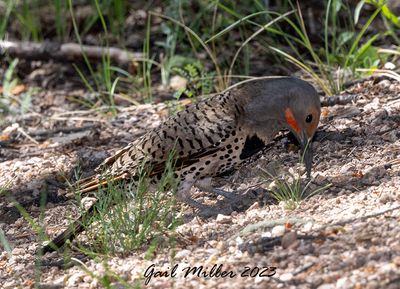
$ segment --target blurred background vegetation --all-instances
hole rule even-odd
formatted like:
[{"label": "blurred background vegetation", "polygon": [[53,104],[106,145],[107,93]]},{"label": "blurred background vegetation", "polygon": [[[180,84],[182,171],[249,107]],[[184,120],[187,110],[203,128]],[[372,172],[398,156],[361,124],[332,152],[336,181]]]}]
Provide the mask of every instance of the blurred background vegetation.
[{"label": "blurred background vegetation", "polygon": [[[204,95],[221,91],[235,83],[256,76],[279,75],[300,75],[313,81],[323,93],[329,96],[340,92],[349,81],[378,72],[400,79],[398,73],[400,48],[400,3],[396,0],[310,0],[297,2],[288,0],[252,0],[247,1],[203,0],[191,1],[187,0],[147,1],[107,0],[0,0],[0,40],[2,93],[0,101],[5,108],[10,101],[11,91],[17,84],[16,78],[23,82],[33,67],[54,60],[28,61],[7,52],[4,42],[28,41],[46,44],[53,43],[78,43],[82,49],[84,45],[102,47],[104,53],[100,60],[93,60],[82,50],[82,61],[63,61],[74,68],[72,72],[66,73],[53,86],[70,81],[69,76],[79,77],[75,84],[83,86],[96,97],[76,100],[83,106],[107,105],[114,108],[117,96],[130,103],[159,101]],[[120,48],[124,51],[140,52],[139,56],[126,63],[115,63],[109,53],[111,48]]]}]

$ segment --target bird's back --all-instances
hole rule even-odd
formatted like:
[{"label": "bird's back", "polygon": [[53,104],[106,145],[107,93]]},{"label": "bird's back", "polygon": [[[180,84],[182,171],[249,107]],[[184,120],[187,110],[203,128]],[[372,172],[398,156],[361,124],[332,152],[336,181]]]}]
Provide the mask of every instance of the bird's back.
[{"label": "bird's back", "polygon": [[[147,133],[124,148],[117,152],[102,163],[96,171],[105,173],[108,176],[115,177],[123,175],[127,178],[131,178],[138,174],[138,170],[145,161],[150,170],[150,175],[159,175],[164,171],[165,165],[170,154],[174,153],[176,171],[179,172],[190,166],[200,162],[206,158],[210,158],[222,149],[228,140],[238,133],[238,125],[242,111],[242,107],[240,103],[232,93],[228,92],[214,96],[190,106],[165,122],[157,128]],[[205,174],[213,175],[213,171],[208,170]]]}]

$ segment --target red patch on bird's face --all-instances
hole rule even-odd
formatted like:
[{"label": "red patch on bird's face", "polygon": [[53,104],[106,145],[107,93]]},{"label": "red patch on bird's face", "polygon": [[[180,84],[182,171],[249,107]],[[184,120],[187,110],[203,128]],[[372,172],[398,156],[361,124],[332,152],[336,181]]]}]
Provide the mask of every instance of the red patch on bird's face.
[{"label": "red patch on bird's face", "polygon": [[295,132],[299,134],[300,132],[300,127],[293,114],[289,107],[285,111],[285,117],[286,121],[289,125]]}]

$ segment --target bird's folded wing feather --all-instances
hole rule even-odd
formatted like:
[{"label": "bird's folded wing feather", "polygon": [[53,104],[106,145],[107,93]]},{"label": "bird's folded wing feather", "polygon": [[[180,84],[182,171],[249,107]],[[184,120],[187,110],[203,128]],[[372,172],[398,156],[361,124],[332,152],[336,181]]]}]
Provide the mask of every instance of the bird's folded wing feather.
[{"label": "bird's folded wing feather", "polygon": [[96,171],[111,178],[129,178],[136,175],[141,164],[146,161],[151,169],[150,175],[156,175],[163,172],[170,153],[175,153],[175,167],[179,168],[183,168],[195,163],[201,158],[219,151],[222,147],[223,141],[230,136],[237,127],[239,108],[231,105],[226,99],[227,95],[221,95],[221,96],[208,99],[190,107],[163,123],[160,127],[149,132],[140,138],[129,144],[104,161]]}]

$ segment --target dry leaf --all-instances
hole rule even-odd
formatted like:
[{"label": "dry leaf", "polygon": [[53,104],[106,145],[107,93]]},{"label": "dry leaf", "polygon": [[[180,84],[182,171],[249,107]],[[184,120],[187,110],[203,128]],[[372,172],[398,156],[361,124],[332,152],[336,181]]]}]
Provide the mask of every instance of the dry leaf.
[{"label": "dry leaf", "polygon": [[356,171],[352,173],[353,178],[354,177],[361,178],[365,175],[360,171]]},{"label": "dry leaf", "polygon": [[322,108],[321,111],[321,117],[325,118],[329,116],[329,109],[327,108]]},{"label": "dry leaf", "polygon": [[285,223],[285,228],[288,230],[292,228],[294,226],[290,223]]},{"label": "dry leaf", "polygon": [[18,95],[25,91],[26,91],[26,86],[22,84],[18,85],[16,85],[11,91],[12,94],[14,95]]}]

